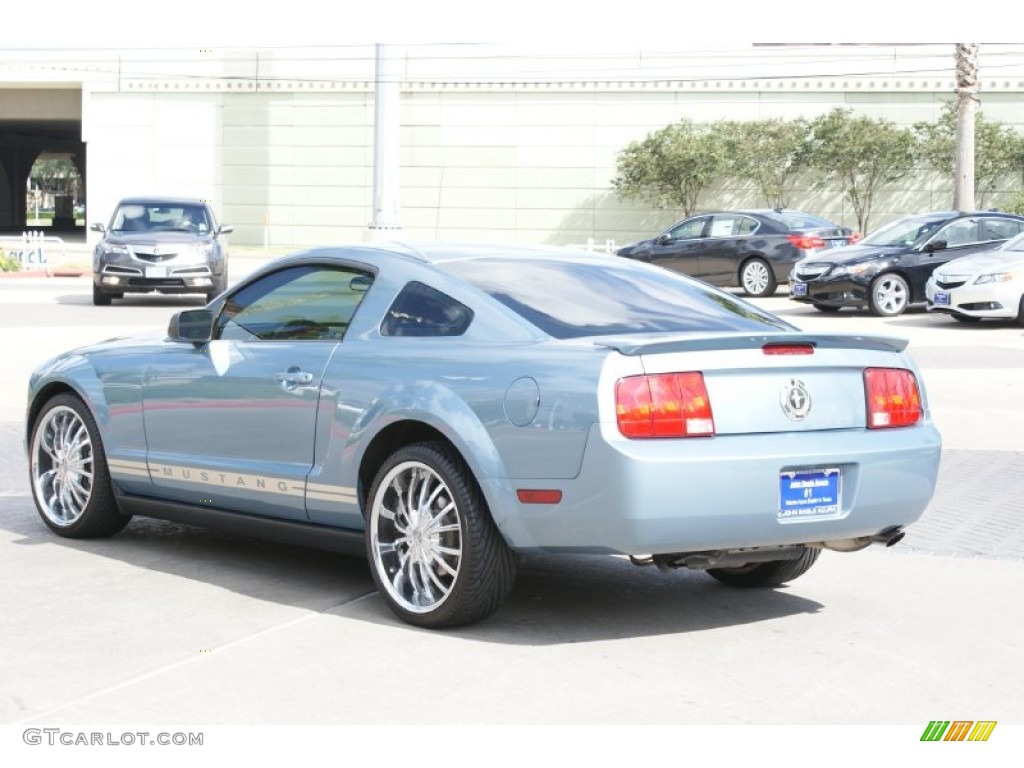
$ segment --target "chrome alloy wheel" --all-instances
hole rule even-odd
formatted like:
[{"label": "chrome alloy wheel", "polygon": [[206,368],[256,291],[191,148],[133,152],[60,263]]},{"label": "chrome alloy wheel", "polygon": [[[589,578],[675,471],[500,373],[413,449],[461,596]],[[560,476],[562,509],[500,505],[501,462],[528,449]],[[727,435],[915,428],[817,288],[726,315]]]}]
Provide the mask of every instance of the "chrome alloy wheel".
[{"label": "chrome alloy wheel", "polygon": [[888,316],[899,315],[906,308],[909,298],[907,284],[899,275],[884,275],[878,279],[872,288],[872,300],[873,308],[879,315]]},{"label": "chrome alloy wheel", "polygon": [[375,569],[390,597],[404,609],[412,613],[423,614],[436,610],[446,601],[456,583],[463,555],[463,547],[460,514],[452,493],[437,472],[420,461],[406,461],[397,465],[383,478],[373,499],[370,517],[370,546]]},{"label": "chrome alloy wheel", "polygon": [[88,429],[79,414],[68,406],[59,406],[48,411],[35,431],[31,449],[31,475],[36,498],[42,512],[50,522],[59,527],[70,526],[80,518],[89,502],[93,489],[94,453]]},{"label": "chrome alloy wheel", "polygon": [[755,296],[760,296],[767,293],[770,282],[770,277],[768,268],[761,260],[755,260],[748,263],[743,270],[743,289],[749,294]]}]

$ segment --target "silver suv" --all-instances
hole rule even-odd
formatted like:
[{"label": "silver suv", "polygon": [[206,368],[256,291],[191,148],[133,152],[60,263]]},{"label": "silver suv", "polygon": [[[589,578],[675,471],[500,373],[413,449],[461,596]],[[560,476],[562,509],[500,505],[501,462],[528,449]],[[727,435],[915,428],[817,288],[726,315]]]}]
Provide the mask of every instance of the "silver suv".
[{"label": "silver suv", "polygon": [[118,205],[107,226],[97,223],[91,225],[90,230],[104,233],[93,252],[93,304],[109,305],[113,299],[123,297],[125,293],[203,293],[209,299],[224,291],[228,282],[227,247],[223,236],[233,231],[233,227],[219,225],[210,206],[198,198],[124,198]]}]

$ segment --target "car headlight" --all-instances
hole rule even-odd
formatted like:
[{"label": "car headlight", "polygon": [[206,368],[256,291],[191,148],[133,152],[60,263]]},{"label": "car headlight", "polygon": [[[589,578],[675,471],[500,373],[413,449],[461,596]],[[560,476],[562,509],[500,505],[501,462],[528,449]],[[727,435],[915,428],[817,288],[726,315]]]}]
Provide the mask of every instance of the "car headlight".
[{"label": "car headlight", "polygon": [[128,255],[129,251],[127,245],[119,243],[108,243],[103,246],[103,253],[111,255]]},{"label": "car headlight", "polygon": [[1003,282],[1008,282],[1013,280],[1019,275],[1014,272],[999,272],[980,275],[974,282],[975,285],[979,285],[988,283]]},{"label": "car headlight", "polygon": [[877,265],[873,262],[866,262],[857,264],[835,266],[830,274],[831,277],[847,275],[857,276],[877,270]]}]

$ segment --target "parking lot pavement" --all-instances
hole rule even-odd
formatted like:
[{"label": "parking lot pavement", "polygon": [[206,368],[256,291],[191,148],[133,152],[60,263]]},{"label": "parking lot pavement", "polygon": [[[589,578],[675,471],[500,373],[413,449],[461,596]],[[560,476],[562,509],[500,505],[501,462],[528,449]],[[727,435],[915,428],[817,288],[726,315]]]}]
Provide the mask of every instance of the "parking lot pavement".
[{"label": "parking lot pavement", "polygon": [[1015,398],[1024,379],[1019,326],[962,326],[917,312],[887,321],[854,312],[825,317],[778,296],[759,303],[809,330],[906,335],[929,388],[932,410],[945,439],[938,493],[924,517],[897,547],[850,554],[825,553],[812,571],[786,588],[767,591],[729,590],[700,573],[636,568],[620,558],[526,557],[509,603],[479,626],[444,632],[416,631],[393,618],[375,593],[363,561],[139,519],[110,540],[70,541],[53,536],[38,519],[29,494],[22,442],[25,381],[32,367],[51,352],[119,333],[161,328],[186,299],[143,297],[105,309],[90,306],[87,281],[0,284],[0,552],[0,616],[0,723],[36,725],[155,723],[879,723],[925,724],[936,717],[982,717],[1018,723],[1024,715],[1024,694],[1014,674],[1023,649],[1016,627],[1024,599],[1022,435]]}]

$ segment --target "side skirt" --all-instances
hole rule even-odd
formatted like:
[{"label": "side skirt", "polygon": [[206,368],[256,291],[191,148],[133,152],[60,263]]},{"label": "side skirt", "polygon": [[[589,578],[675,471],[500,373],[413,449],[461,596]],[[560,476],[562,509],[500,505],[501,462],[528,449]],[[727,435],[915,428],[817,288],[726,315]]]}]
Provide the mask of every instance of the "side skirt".
[{"label": "side skirt", "polygon": [[120,495],[117,500],[119,509],[125,514],[148,517],[213,529],[239,536],[262,539],[288,545],[301,546],[349,555],[365,556],[364,532],[282,520],[210,508],[127,495]]}]

